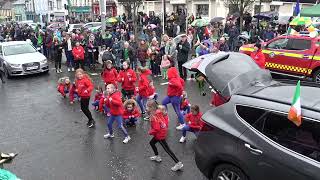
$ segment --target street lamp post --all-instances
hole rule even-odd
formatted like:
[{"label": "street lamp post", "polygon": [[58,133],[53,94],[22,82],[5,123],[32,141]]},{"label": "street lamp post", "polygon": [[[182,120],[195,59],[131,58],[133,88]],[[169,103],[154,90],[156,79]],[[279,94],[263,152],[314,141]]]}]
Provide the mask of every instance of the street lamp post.
[{"label": "street lamp post", "polygon": [[103,38],[105,36],[106,24],[106,1],[104,0],[100,0],[100,4],[101,16],[101,26],[102,24],[101,28],[101,32],[102,30],[101,34]]},{"label": "street lamp post", "polygon": [[166,16],[166,0],[162,0],[163,6],[163,32],[162,30],[163,34],[165,34],[165,30]]}]

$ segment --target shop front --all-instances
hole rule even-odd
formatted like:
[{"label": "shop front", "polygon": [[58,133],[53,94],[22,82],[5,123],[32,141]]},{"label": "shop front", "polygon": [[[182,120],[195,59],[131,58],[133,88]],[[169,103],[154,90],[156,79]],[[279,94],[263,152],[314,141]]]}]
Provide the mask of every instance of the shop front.
[{"label": "shop front", "polygon": [[91,6],[71,6],[70,11],[73,17],[75,18],[83,21],[89,18],[91,18],[92,9]]},{"label": "shop front", "polygon": [[[115,2],[110,0],[107,0],[106,3],[106,16],[109,17],[113,17],[117,16],[117,7]],[[100,7],[98,2],[94,2],[92,5],[92,9],[93,15],[94,18],[98,18],[100,15]]]}]

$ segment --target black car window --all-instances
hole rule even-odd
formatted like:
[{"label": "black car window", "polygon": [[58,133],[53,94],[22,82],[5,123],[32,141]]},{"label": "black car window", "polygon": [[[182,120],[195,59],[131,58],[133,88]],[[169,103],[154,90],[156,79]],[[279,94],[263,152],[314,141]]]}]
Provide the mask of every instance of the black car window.
[{"label": "black car window", "polygon": [[287,49],[290,50],[307,50],[311,48],[311,40],[303,39],[289,39]]},{"label": "black car window", "polygon": [[286,38],[282,38],[284,39],[279,39],[272,42],[267,45],[267,49],[287,49],[288,39]]},{"label": "black car window", "polygon": [[282,114],[278,113],[270,112],[264,120],[265,122],[261,132],[274,141],[296,152],[311,158],[315,160],[320,162],[320,122],[304,119],[303,118],[301,126],[297,127],[294,123],[289,120],[288,119],[286,114]]},{"label": "black car window", "polygon": [[266,112],[265,110],[253,107],[241,105],[237,105],[236,108],[236,110],[239,116],[248,123],[252,126],[256,128],[257,128],[256,124],[257,122]]}]

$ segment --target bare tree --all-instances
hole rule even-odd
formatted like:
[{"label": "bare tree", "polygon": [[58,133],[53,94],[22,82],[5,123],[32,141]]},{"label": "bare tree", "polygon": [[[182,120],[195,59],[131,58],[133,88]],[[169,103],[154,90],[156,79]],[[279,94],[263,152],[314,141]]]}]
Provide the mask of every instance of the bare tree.
[{"label": "bare tree", "polygon": [[125,9],[128,13],[128,17],[130,17],[130,15],[131,15],[133,23],[134,31],[135,35],[137,32],[137,28],[138,26],[137,21],[138,23],[137,16],[137,11],[140,5],[142,4],[143,0],[118,0],[118,3],[124,6]]},{"label": "bare tree", "polygon": [[240,23],[240,30],[242,30],[243,25],[243,21],[244,13],[247,12],[251,11],[254,6],[255,0],[224,0],[224,4],[226,8],[229,8],[229,13],[234,13],[238,12],[239,13]]}]

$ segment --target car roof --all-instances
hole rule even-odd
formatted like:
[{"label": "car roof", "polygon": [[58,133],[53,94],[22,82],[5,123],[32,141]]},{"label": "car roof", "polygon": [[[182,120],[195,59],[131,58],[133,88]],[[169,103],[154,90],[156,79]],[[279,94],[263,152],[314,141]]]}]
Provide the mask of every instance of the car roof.
[{"label": "car roof", "polygon": [[[238,95],[256,98],[280,103],[284,104],[291,105],[295,91],[296,87],[296,85],[294,84],[279,82],[274,81],[270,86],[264,87],[259,86],[259,87],[254,86],[248,89],[242,91],[237,94]],[[301,103],[302,108],[310,109],[311,110],[320,111],[320,91],[319,87],[315,87],[306,85],[301,85],[300,97]]]},{"label": "car roof", "polygon": [[7,42],[4,42],[0,43],[0,45],[5,46],[15,45],[24,44],[28,44],[28,42],[24,41],[11,41]]},{"label": "car roof", "polygon": [[306,34],[302,35],[285,35],[279,36],[279,38],[283,38],[294,39],[311,39],[309,40],[316,39],[320,39],[319,37],[311,37],[307,35],[309,34]]}]

